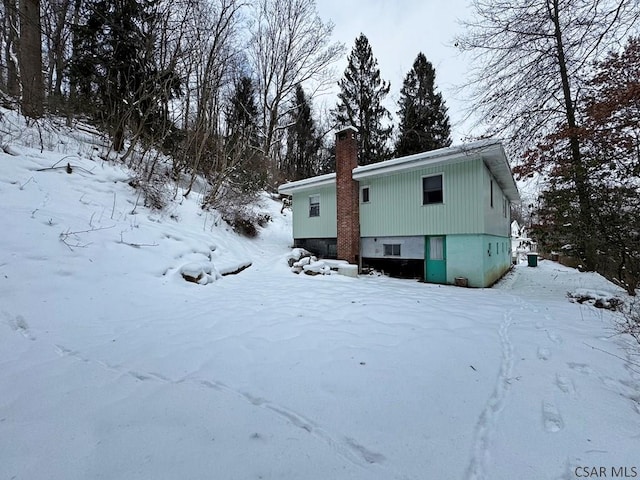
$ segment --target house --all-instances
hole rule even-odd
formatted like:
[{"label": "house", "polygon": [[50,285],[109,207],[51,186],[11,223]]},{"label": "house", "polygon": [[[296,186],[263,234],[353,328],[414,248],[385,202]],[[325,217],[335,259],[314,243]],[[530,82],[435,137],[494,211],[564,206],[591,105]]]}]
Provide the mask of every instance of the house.
[{"label": "house", "polygon": [[484,140],[403,157],[365,166],[357,165],[357,130],[351,126],[336,133],[336,173],[319,176],[285,184],[279,187],[279,193],[292,196],[294,246],[307,249],[322,257],[343,259],[360,266],[378,268],[387,272],[420,278],[427,282],[447,284],[465,283],[473,287],[489,287],[511,267],[510,204],[519,202],[520,198],[502,144],[495,140]]}]

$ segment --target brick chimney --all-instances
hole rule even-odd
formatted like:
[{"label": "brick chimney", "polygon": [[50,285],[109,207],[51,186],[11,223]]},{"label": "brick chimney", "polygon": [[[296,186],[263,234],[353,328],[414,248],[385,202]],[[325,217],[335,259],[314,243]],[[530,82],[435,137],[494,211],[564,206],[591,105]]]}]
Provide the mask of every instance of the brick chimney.
[{"label": "brick chimney", "polygon": [[336,134],[336,172],[337,228],[337,257],[347,261],[352,264],[358,264],[359,258],[360,236],[359,213],[359,183],[352,178],[352,170],[357,166],[358,154],[357,129],[353,127],[347,127]]}]

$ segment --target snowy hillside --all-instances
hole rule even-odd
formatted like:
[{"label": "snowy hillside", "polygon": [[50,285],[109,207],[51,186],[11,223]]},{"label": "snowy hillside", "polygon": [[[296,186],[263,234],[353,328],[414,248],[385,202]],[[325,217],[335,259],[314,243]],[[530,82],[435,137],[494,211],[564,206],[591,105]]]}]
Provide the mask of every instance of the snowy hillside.
[{"label": "snowy hillside", "polygon": [[[133,174],[116,163],[101,160],[94,135],[60,127],[45,133],[45,150],[39,150],[39,132],[23,127],[21,135],[4,137],[0,160],[0,354],[0,479],[431,479],[576,479],[592,468],[605,468],[608,478],[622,471],[640,476],[640,366],[627,339],[614,333],[615,313],[569,301],[566,293],[596,291],[624,298],[624,292],[596,274],[584,274],[543,259],[536,269],[521,264],[495,288],[474,290],[379,277],[308,276],[291,274],[286,261],[291,241],[291,214],[265,195],[260,205],[273,219],[252,241],[238,236],[213,212],[201,211],[197,198],[177,198],[165,212],[153,212],[142,206],[136,191],[128,183]],[[210,272],[201,285],[184,281],[180,272],[196,269]],[[239,274],[221,276],[251,264]]]}]

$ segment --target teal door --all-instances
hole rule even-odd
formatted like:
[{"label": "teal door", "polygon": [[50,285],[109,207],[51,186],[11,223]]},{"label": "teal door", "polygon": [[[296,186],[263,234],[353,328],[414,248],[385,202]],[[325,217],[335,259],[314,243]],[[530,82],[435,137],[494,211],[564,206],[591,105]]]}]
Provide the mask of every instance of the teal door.
[{"label": "teal door", "polygon": [[425,247],[425,281],[431,283],[446,283],[446,242],[444,236],[430,236],[426,238]]}]

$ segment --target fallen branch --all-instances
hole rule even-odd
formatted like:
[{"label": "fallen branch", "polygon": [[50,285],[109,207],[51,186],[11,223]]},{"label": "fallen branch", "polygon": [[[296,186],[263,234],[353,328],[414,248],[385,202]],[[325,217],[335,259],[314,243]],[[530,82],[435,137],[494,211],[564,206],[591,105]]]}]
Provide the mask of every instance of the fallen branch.
[{"label": "fallen branch", "polygon": [[[593,349],[609,355],[619,359],[630,364],[640,368],[640,364],[633,362],[627,358],[626,359],[618,355],[599,348],[586,343],[587,342],[583,342],[583,344]],[[636,371],[636,373],[640,373],[640,371]]]},{"label": "fallen branch", "polygon": [[94,173],[82,167],[78,166],[74,166],[69,163],[66,164],[68,165],[61,166],[57,166],[47,167],[34,170],[39,172],[51,170],[65,169],[68,173],[72,173],[73,169],[77,169],[85,172],[92,175]]},{"label": "fallen branch", "polygon": [[82,244],[78,242],[74,244],[68,243],[68,238],[73,235],[76,235],[86,233],[90,233],[96,231],[109,229],[115,227],[115,225],[112,226],[93,228],[87,230],[79,231],[68,231],[60,233],[59,238],[72,252],[74,248],[85,248],[92,243]]},{"label": "fallen branch", "polygon": [[121,235],[120,243],[126,245],[136,248],[145,247],[155,247],[160,245],[156,243],[155,244],[135,243],[127,242],[123,240],[123,233],[122,231],[120,237]]}]

